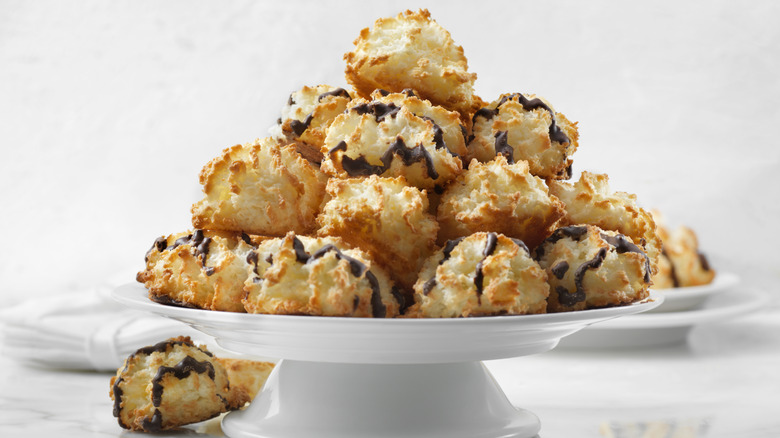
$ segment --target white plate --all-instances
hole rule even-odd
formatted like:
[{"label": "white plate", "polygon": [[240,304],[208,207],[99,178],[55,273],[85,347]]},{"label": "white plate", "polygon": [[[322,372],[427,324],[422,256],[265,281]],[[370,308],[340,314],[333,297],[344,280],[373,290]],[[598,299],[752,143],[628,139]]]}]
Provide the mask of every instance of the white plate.
[{"label": "white plate", "polygon": [[148,300],[146,289],[136,283],[115,289],[112,297],[127,306],[180,320],[215,338],[222,347],[235,352],[281,358],[258,395],[247,409],[230,413],[223,419],[222,430],[232,438],[289,438],[307,436],[326,438],[374,437],[441,438],[536,438],[541,426],[539,420],[533,413],[514,407],[480,361],[540,353],[554,348],[562,338],[595,323],[652,309],[664,300],[654,291],[649,299],[629,306],[553,314],[447,319],[385,319],[263,315],[210,311],[162,305]]},{"label": "white plate", "polygon": [[141,284],[129,284],[118,288],[112,294],[117,301],[130,307],[151,312],[182,321],[203,332],[216,338],[217,343],[228,350],[277,358],[323,362],[388,364],[439,363],[490,360],[540,353],[554,348],[562,337],[567,336],[589,325],[617,317],[643,312],[658,306],[664,299],[655,291],[646,301],[627,306],[564,313],[445,319],[386,319],[250,314],[202,310],[164,305],[149,300],[146,289]]},{"label": "white plate", "polygon": [[651,312],[668,312],[694,309],[702,304],[709,298],[721,293],[732,289],[739,284],[739,278],[736,274],[728,272],[718,272],[715,277],[712,283],[707,285],[664,289],[658,289],[657,291],[663,294],[665,298],[664,302],[659,306],[651,310]]},{"label": "white plate", "polygon": [[674,344],[684,342],[693,327],[702,324],[724,322],[759,309],[768,302],[769,296],[763,291],[752,289],[743,289],[724,292],[710,298],[700,308],[686,311],[659,313],[649,313],[642,315],[633,315],[591,326],[563,340],[560,345],[569,348],[610,348],[643,347]]}]

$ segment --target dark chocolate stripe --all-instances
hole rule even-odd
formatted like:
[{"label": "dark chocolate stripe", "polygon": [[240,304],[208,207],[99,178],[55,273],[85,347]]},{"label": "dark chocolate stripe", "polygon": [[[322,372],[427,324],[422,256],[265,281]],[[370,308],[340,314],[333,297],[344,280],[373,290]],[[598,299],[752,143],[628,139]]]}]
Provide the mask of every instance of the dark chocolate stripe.
[{"label": "dark chocolate stripe", "polygon": [[698,256],[702,269],[706,271],[710,271],[711,269],[710,265],[707,258],[704,253],[700,252],[697,251]]},{"label": "dark chocolate stripe", "polygon": [[491,232],[487,234],[485,246],[483,253],[483,259],[479,261],[476,267],[476,271],[474,281],[476,288],[476,292],[479,299],[483,291],[483,280],[484,282],[483,264],[488,257],[494,253],[497,246],[497,237],[496,233]]},{"label": "dark chocolate stripe", "polygon": [[526,252],[528,256],[531,256],[531,252],[530,250],[527,246],[522,240],[515,238],[510,238],[515,244]]},{"label": "dark chocolate stripe", "polygon": [[437,283],[436,278],[434,273],[434,276],[427,281],[423,284],[423,295],[427,296],[436,285]]},{"label": "dark chocolate stripe", "polygon": [[166,295],[155,295],[150,293],[149,296],[150,300],[160,304],[173,306],[175,307],[179,307],[196,309],[200,309],[201,307],[192,304],[177,300],[173,299]]},{"label": "dark chocolate stripe", "polygon": [[[153,406],[158,407],[161,405],[164,388],[162,384],[162,380],[166,375],[171,374],[175,378],[180,380],[188,377],[193,372],[200,374],[206,374],[213,382],[215,378],[215,370],[212,364],[207,361],[199,361],[190,356],[186,356],[183,360],[173,367],[162,366],[158,368],[157,372],[151,382],[152,384],[151,397]],[[153,426],[155,422],[153,416],[152,420]],[[162,423],[160,417],[159,426]]]},{"label": "dark chocolate stripe", "polygon": [[401,108],[392,103],[386,104],[382,102],[372,101],[373,102],[364,103],[354,107],[351,110],[355,111],[358,115],[370,114],[374,116],[376,122],[379,123],[383,121],[386,117],[390,117],[394,118]]},{"label": "dark chocolate stripe", "polygon": [[574,280],[576,289],[573,294],[568,291],[564,294],[559,293],[558,298],[559,303],[567,307],[576,304],[585,300],[586,296],[582,282],[585,274],[589,270],[599,268],[605,259],[607,252],[607,248],[600,248],[594,257],[590,260],[585,262],[579,266],[575,272]]},{"label": "dark chocolate stripe", "polygon": [[383,171],[389,168],[394,156],[400,157],[405,166],[410,166],[416,162],[421,162],[425,165],[428,177],[434,180],[438,179],[439,175],[434,166],[433,159],[425,147],[421,144],[410,149],[406,145],[402,138],[398,136],[395,141],[387,150],[380,159],[382,161],[384,169]]},{"label": "dark chocolate stripe", "polygon": [[399,313],[403,315],[406,311],[414,302],[413,298],[401,292],[395,284],[391,289],[391,293],[399,304]]},{"label": "dark chocolate stripe", "polygon": [[255,275],[259,275],[258,267],[259,257],[259,256],[256,251],[252,251],[247,255],[246,260],[247,264],[252,265],[254,265],[253,272]]},{"label": "dark chocolate stripe", "polygon": [[496,156],[503,155],[506,159],[508,164],[514,164],[514,149],[508,143],[508,131],[501,131],[495,134],[495,143],[494,148],[496,152]]},{"label": "dark chocolate stripe", "polygon": [[562,261],[557,264],[551,268],[551,271],[555,277],[559,280],[563,278],[565,274],[568,270],[570,266],[569,265],[567,261]]},{"label": "dark chocolate stripe", "polygon": [[184,236],[174,241],[173,245],[169,247],[172,250],[182,245],[188,244],[194,235],[190,234],[186,236]]},{"label": "dark chocolate stripe", "polygon": [[478,117],[481,117],[490,120],[498,114],[498,109],[492,109],[488,107],[484,107],[476,111],[472,119],[472,123],[475,124]]},{"label": "dark chocolate stripe", "polygon": [[602,233],[600,233],[601,238],[611,245],[615,247],[616,252],[619,254],[629,252],[641,254],[644,258],[645,271],[643,279],[644,283],[649,283],[651,280],[651,272],[650,261],[645,251],[625,237],[624,235],[619,234],[612,236]]},{"label": "dark chocolate stripe", "polygon": [[[114,397],[113,416],[117,418],[120,426],[125,429],[129,429],[129,425],[123,423],[120,415],[121,413],[121,406],[123,394],[123,390],[121,389],[120,385],[123,381],[123,377],[119,377],[115,380],[112,388]],[[125,366],[124,370],[127,371],[127,366]],[[128,361],[130,360],[128,357]]]},{"label": "dark chocolate stripe", "polygon": [[152,253],[155,249],[159,252],[164,251],[167,247],[167,238],[164,236],[156,238],[152,246],[145,255],[145,262],[147,262]]},{"label": "dark chocolate stripe", "polygon": [[553,244],[565,237],[569,237],[575,240],[581,239],[587,232],[587,226],[583,225],[575,225],[573,226],[562,227],[555,230],[550,237],[549,237],[541,244],[536,249],[535,259],[538,261],[544,256],[544,246],[547,244]]},{"label": "dark chocolate stripe", "polygon": [[465,237],[461,237],[447,241],[445,244],[443,251],[444,258],[439,262],[439,265],[443,264],[447,260],[451,257],[451,252],[466,238]]},{"label": "dark chocolate stripe", "polygon": [[460,155],[450,150],[450,149],[446,144],[443,138],[443,129],[437,124],[435,120],[429,117],[425,116],[417,116],[432,123],[434,132],[433,139],[435,145],[435,150],[444,149],[452,156],[455,157],[460,158]]},{"label": "dark chocolate stripe", "polygon": [[314,253],[306,263],[310,263],[324,256],[328,251],[336,251],[336,258],[346,260],[349,264],[352,275],[358,278],[364,275],[364,274],[368,269],[368,267],[360,261],[347,255],[342,253],[337,247],[332,244],[327,244]]},{"label": "dark chocolate stripe", "polygon": [[337,151],[346,151],[347,147],[347,145],[345,141],[340,141],[337,145],[328,151],[328,154],[331,155],[335,153]]},{"label": "dark chocolate stripe", "polygon": [[307,263],[310,257],[310,255],[306,252],[304,244],[296,237],[298,236],[293,236],[293,240],[292,242],[294,251],[296,256],[296,260],[301,263]]},{"label": "dark chocolate stripe", "polygon": [[386,307],[382,301],[378,281],[374,274],[370,271],[366,271],[366,276],[372,288],[371,302],[372,310],[372,316],[375,318],[382,318],[386,316]]},{"label": "dark chocolate stripe", "polygon": [[142,424],[142,428],[144,431],[154,433],[162,431],[162,415],[159,409],[155,409],[152,418],[144,417]]},{"label": "dark chocolate stripe", "polygon": [[539,98],[529,99],[519,92],[503,96],[494,110],[487,107],[479,109],[474,115],[472,119],[474,123],[479,116],[489,120],[498,114],[502,105],[511,99],[516,99],[523,107],[527,111],[532,111],[540,108],[546,110],[551,116],[551,123],[548,130],[549,137],[552,141],[556,141],[560,143],[569,143],[570,140],[557,124],[555,114],[553,110]]},{"label": "dark chocolate stripe", "polygon": [[661,253],[663,257],[666,257],[669,262],[670,268],[670,275],[672,282],[673,287],[675,288],[680,287],[680,283],[676,271],[674,264],[671,260],[671,259],[665,249],[662,248],[662,249]]},{"label": "dark chocolate stripe", "polygon": [[[447,261],[450,257],[451,253],[455,248],[459,244],[466,238],[464,237],[458,237],[460,238],[453,239],[446,242],[442,252],[443,252],[443,258],[439,261],[438,265],[440,265]],[[434,272],[434,276],[426,282],[423,286],[423,295],[428,295],[433,288],[437,284]]]},{"label": "dark chocolate stripe", "polygon": [[317,99],[318,102],[322,101],[325,98],[333,96],[351,98],[351,97],[348,92],[344,89],[340,87],[330,91],[320,94]]},{"label": "dark chocolate stripe", "polygon": [[290,127],[297,136],[301,136],[310,125],[313,119],[313,114],[310,113],[302,122],[298,120],[294,119],[290,121]]}]

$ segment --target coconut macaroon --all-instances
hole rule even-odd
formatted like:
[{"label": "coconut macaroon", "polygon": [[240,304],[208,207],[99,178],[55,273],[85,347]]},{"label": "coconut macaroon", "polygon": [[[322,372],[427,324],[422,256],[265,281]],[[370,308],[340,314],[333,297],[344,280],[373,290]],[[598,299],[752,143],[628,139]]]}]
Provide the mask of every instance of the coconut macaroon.
[{"label": "coconut macaroon", "polygon": [[499,99],[480,109],[473,115],[472,136],[468,146],[470,152],[469,157],[484,162],[490,161],[499,154],[505,156],[510,164],[522,160],[528,161],[531,173],[544,179],[568,179],[571,175],[572,155],[577,149],[579,135],[576,124],[569,121],[563,114],[556,112],[548,102],[532,94],[526,95],[515,93],[502,95]]},{"label": "coconut macaroon", "polygon": [[365,98],[376,89],[384,89],[395,93],[408,88],[416,90],[420,96],[440,106],[457,111],[467,117],[479,107],[481,100],[473,94],[476,74],[468,72],[468,63],[461,46],[455,44],[449,32],[432,20],[428,11],[424,9],[417,12],[406,10],[395,17],[381,18],[375,21],[373,29],[365,28],[354,42],[355,49],[345,55],[347,80],[357,91],[360,96]]},{"label": "coconut macaroon", "polygon": [[429,101],[418,97],[413,89],[405,89],[400,92],[393,93],[380,89],[374,91],[371,95],[372,99],[394,104],[399,107],[403,106],[417,116],[426,119],[430,119],[435,125],[434,129],[441,130],[441,138],[447,150],[464,158],[468,153],[467,144],[468,138],[467,129],[461,122],[458,113],[433,104]]},{"label": "coconut macaroon", "polygon": [[187,337],[179,337],[140,349],[126,359],[124,365],[111,380],[110,396],[114,401],[113,413],[121,427],[135,431],[158,432],[209,419],[229,410],[240,408],[249,400],[245,391],[231,391],[226,370],[204,346],[198,347]]},{"label": "coconut macaroon", "polygon": [[484,164],[474,160],[470,163],[469,168],[456,178],[443,193],[439,204],[437,217],[440,225],[439,241],[442,242],[481,231],[493,231],[524,241],[529,247],[534,248],[550,235],[559,221],[565,214],[564,204],[554,196],[550,195],[544,181],[530,173],[528,163],[523,160],[510,165],[504,156],[499,156],[494,160]]},{"label": "coconut macaroon", "polygon": [[262,277],[250,277],[245,284],[246,295],[243,301],[248,313],[299,315],[371,317],[381,318],[398,316],[400,307],[399,302],[400,294],[394,288],[387,274],[371,260],[367,254],[358,249],[348,249],[338,238],[311,238],[290,233],[281,240],[278,251],[265,260],[270,264],[263,271]]},{"label": "coconut macaroon", "polygon": [[548,312],[570,311],[629,304],[647,298],[651,277],[651,272],[647,255],[641,248],[633,243],[629,237],[590,225],[575,225],[557,229],[545,242],[536,249],[535,256],[541,267],[545,269],[550,286],[550,295],[548,299]]},{"label": "coconut macaroon", "polygon": [[239,233],[196,230],[158,237],[145,256],[146,268],[138,273],[136,279],[148,289],[150,299],[159,303],[212,310],[243,312],[244,308],[241,300],[243,296],[243,285],[247,278],[249,265],[246,258],[263,238]]},{"label": "coconut macaroon", "polygon": [[287,103],[282,109],[278,123],[271,130],[272,136],[282,143],[294,143],[299,153],[307,159],[315,163],[320,163],[322,159],[322,149],[328,127],[335,118],[346,110],[352,97],[346,89],[327,85],[319,85],[312,87],[306,86],[290,94]]},{"label": "coconut macaroon", "polygon": [[501,234],[480,232],[450,241],[440,250],[427,260],[414,287],[416,302],[408,312],[409,316],[424,317],[459,317],[545,313],[549,291],[546,273],[531,257],[527,248],[521,241],[509,238]]},{"label": "coconut macaroon", "polygon": [[711,267],[705,255],[700,251],[697,236],[693,230],[684,226],[679,226],[671,231],[664,226],[658,224],[658,233],[663,243],[663,247],[659,262],[658,273],[653,276],[653,284],[656,289],[705,285],[712,282],[716,273]]},{"label": "coconut macaroon", "polygon": [[383,178],[373,175],[369,178],[331,179],[326,188],[330,199],[324,206],[317,220],[320,227],[318,234],[322,236],[337,236],[350,245],[367,251],[375,261],[384,267],[398,284],[411,291],[423,263],[436,249],[436,238],[439,227],[434,217],[428,213],[428,203],[426,192],[406,185],[404,178]]},{"label": "coconut macaroon", "polygon": [[294,145],[280,146],[272,138],[265,138],[254,142],[225,149],[221,155],[207,164],[200,173],[200,182],[206,197],[192,206],[193,226],[199,228],[244,232],[261,235],[282,236],[289,231],[304,233],[312,230],[323,199],[327,177],[314,165],[297,153]]},{"label": "coconut macaroon", "polygon": [[[321,166],[322,170],[331,176],[342,178],[376,175],[390,177],[403,176],[410,184],[423,189],[442,187],[460,173],[463,167],[460,156],[450,149],[444,138],[463,137],[458,126],[456,133],[445,133],[443,127],[437,124],[432,118],[416,114],[393,96],[378,96],[373,100],[354,99],[350,109],[336,118],[329,128],[325,142],[326,153]],[[418,103],[419,99],[408,97]]]},{"label": "coconut macaroon", "polygon": [[633,242],[642,248],[649,258],[653,275],[657,272],[658,258],[661,252],[661,241],[656,232],[656,225],[650,212],[640,208],[637,204],[635,195],[623,192],[613,192],[609,187],[607,174],[596,174],[584,171],[576,183],[571,183],[559,181],[548,181],[550,193],[559,198],[566,206],[565,224],[588,224],[597,226],[605,230],[611,230],[630,237]]}]

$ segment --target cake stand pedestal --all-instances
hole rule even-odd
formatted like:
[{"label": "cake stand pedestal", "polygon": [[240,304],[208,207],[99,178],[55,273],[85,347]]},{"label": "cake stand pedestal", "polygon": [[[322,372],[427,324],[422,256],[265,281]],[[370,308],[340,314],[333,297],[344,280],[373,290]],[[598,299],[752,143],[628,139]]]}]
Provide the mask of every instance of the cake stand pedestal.
[{"label": "cake stand pedestal", "polygon": [[245,410],[229,413],[223,418],[222,429],[230,438],[355,437],[531,438],[538,435],[541,425],[536,415],[512,405],[481,361],[537,354],[554,348],[561,338],[599,321],[649,310],[660,304],[663,297],[654,293],[649,299],[629,306],[553,314],[455,319],[379,319],[262,315],[217,312],[167,306],[149,301],[141,285],[125,285],[113,291],[114,298],[125,305],[182,321],[211,336],[224,348],[238,353],[282,358],[253,402]]}]

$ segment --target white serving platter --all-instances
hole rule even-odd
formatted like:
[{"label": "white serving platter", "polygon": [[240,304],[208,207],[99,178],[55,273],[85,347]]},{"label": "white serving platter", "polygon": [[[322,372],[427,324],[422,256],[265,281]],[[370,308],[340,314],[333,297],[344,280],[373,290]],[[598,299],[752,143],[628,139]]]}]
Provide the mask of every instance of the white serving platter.
[{"label": "white serving platter", "polygon": [[677,344],[685,342],[691,329],[699,325],[726,322],[738,317],[758,310],[768,302],[769,295],[758,289],[742,288],[724,292],[710,298],[700,307],[685,311],[648,313],[641,315],[632,315],[588,327],[562,340],[561,348],[643,348]]},{"label": "white serving platter", "polygon": [[662,289],[657,290],[664,295],[664,302],[659,306],[649,311],[654,313],[680,311],[693,309],[701,305],[708,299],[724,292],[731,290],[739,284],[739,278],[736,274],[729,272],[718,272],[715,277],[712,283],[707,285]]},{"label": "white serving platter", "polygon": [[168,306],[150,301],[142,285],[132,284],[117,288],[112,295],[116,300],[129,307],[180,320],[213,337],[221,347],[235,352],[281,359],[260,393],[247,409],[228,414],[223,421],[223,431],[232,438],[287,437],[316,436],[325,438],[370,436],[375,437],[535,437],[540,429],[540,422],[534,414],[512,406],[481,361],[542,353],[555,347],[560,340],[592,324],[649,310],[661,304],[663,297],[654,291],[647,300],[627,306],[553,314],[447,319],[385,319],[267,315],[220,312]]}]

